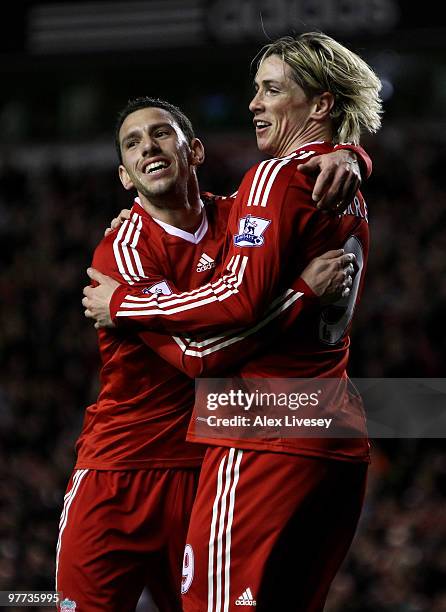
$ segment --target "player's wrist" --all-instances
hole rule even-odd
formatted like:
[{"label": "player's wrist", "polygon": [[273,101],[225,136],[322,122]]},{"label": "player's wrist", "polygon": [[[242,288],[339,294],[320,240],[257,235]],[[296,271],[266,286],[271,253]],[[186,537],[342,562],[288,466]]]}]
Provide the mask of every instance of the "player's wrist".
[{"label": "player's wrist", "polygon": [[311,288],[305,281],[301,276],[293,282],[291,287],[294,291],[299,292],[303,294],[303,299],[307,300],[311,303],[317,301],[319,297]]},{"label": "player's wrist", "polygon": [[360,169],[363,180],[368,179],[371,175],[373,167],[372,160],[363,148],[359,145],[355,145],[351,143],[342,143],[334,145],[334,150],[348,150],[356,154]]}]

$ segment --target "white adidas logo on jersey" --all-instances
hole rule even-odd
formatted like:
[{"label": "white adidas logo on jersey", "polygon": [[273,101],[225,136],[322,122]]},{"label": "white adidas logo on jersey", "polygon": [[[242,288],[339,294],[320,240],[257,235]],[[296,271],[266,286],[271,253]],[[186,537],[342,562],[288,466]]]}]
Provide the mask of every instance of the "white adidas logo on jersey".
[{"label": "white adidas logo on jersey", "polygon": [[239,598],[236,599],[235,604],[237,606],[256,606],[257,604],[252,595],[251,589],[248,587]]},{"label": "white adidas logo on jersey", "polygon": [[199,262],[196,269],[197,272],[202,272],[210,269],[215,268],[215,261],[205,253],[203,253],[200,258]]}]

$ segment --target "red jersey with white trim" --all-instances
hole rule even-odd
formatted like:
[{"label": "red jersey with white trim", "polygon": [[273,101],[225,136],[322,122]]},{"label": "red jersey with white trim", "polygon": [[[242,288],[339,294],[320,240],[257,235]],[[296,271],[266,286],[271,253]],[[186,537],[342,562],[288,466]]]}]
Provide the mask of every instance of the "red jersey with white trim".
[{"label": "red jersey with white trim", "polygon": [[[222,273],[193,293],[150,297],[136,305],[124,288],[118,288],[112,299],[111,309],[115,322],[135,321],[150,329],[174,333],[186,328],[191,334],[216,334],[235,327],[253,326],[271,306],[277,296],[287,291],[296,292],[296,272],[302,270],[312,258],[328,250],[343,247],[356,253],[359,267],[350,296],[329,308],[318,308],[308,312],[290,332],[262,355],[254,357],[233,374],[242,377],[345,378],[348,358],[349,331],[353,314],[361,294],[369,244],[367,210],[363,197],[359,193],[343,215],[326,214],[317,210],[311,198],[313,181],[298,171],[296,166],[304,159],[334,150],[332,144],[317,142],[305,145],[287,157],[265,161],[253,167],[244,177],[230,214],[225,245],[225,260]],[[284,440],[228,440],[227,445],[337,457],[355,460],[368,458],[368,445],[365,439],[347,440],[292,438]],[[364,417],[361,407],[353,401],[351,406],[343,406],[343,418],[348,421],[350,408],[352,423],[359,423],[354,431],[365,432]],[[205,438],[205,443],[222,445],[225,441]],[[190,439],[195,437],[191,430]]]},{"label": "red jersey with white trim", "polygon": [[[99,330],[98,339],[102,366],[100,374],[100,392],[96,403],[87,408],[82,431],[76,445],[77,457],[76,468],[111,469],[126,469],[162,467],[192,467],[201,465],[203,450],[199,445],[187,443],[185,439],[194,399],[193,381],[161,358],[136,334],[117,329]],[[172,292],[192,289],[211,279],[216,264],[220,263],[228,214],[232,202],[230,198],[205,198],[202,222],[196,233],[192,234],[153,220],[136,200],[131,212],[132,222],[127,222],[102,240],[94,254],[93,267],[117,280],[135,288],[141,297],[154,294],[166,295]]]}]

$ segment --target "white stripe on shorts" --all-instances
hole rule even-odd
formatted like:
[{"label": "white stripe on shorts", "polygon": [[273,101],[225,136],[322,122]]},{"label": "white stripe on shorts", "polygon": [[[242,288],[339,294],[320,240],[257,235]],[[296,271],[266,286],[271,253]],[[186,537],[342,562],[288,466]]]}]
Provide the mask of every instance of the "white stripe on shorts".
[{"label": "white stripe on shorts", "polygon": [[87,473],[88,469],[76,470],[73,477],[73,481],[71,489],[64,497],[64,504],[59,525],[59,533],[56,551],[56,565],[55,584],[56,582],[55,590],[58,590],[57,580],[58,578],[58,572],[59,560],[61,545],[62,535],[67,523],[69,510],[75,496],[82,480]]},{"label": "white stripe on shorts", "polygon": [[[216,494],[213,505],[208,554],[208,612],[228,612],[229,608],[230,588],[230,567],[232,526],[234,514],[236,488],[239,478],[241,461],[243,454],[242,450],[231,448],[228,454],[223,457],[218,469]],[[218,533],[216,528],[218,523]]]}]

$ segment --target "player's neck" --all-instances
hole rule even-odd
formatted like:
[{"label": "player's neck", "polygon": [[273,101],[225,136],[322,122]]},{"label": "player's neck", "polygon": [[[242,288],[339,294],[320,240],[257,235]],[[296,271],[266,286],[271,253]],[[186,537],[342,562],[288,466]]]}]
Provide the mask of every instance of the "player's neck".
[{"label": "player's neck", "polygon": [[142,206],[151,217],[160,221],[188,232],[193,233],[200,225],[202,218],[202,204],[199,197],[195,198],[191,202],[186,198],[180,202],[172,201],[166,202],[165,200],[157,201],[151,197],[150,201],[140,195],[140,201]]},{"label": "player's neck", "polygon": [[292,153],[300,147],[308,143],[323,141],[331,142],[332,138],[332,131],[326,124],[313,123],[303,130],[290,135],[288,139],[277,153],[274,154],[274,157],[284,157]]}]

